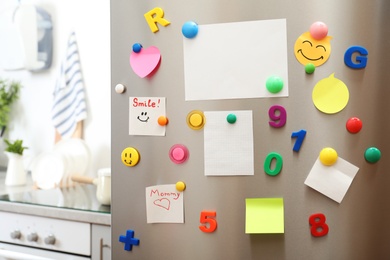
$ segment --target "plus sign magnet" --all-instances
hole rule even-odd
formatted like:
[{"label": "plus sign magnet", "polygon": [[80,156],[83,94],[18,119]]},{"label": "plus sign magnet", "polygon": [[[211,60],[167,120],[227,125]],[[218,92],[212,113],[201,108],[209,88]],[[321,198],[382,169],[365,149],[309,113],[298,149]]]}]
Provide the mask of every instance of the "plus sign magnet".
[{"label": "plus sign magnet", "polygon": [[127,230],[126,233],[126,235],[120,235],[119,240],[119,242],[125,243],[124,250],[129,251],[131,251],[133,245],[139,245],[139,239],[135,238],[134,237],[134,231],[132,230]]}]

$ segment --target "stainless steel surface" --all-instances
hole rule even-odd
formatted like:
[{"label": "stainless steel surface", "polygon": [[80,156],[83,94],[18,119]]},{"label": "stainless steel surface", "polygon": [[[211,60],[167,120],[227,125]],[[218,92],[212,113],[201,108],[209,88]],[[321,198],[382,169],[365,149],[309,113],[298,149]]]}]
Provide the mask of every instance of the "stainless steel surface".
[{"label": "stainless steel surface", "polygon": [[[112,238],[117,238],[128,229],[133,229],[141,244],[133,248],[132,252],[124,251],[122,243],[113,243],[113,259],[362,259],[386,259],[390,257],[388,246],[390,227],[386,224],[390,216],[389,134],[390,126],[387,116],[390,106],[388,101],[390,76],[388,72],[390,33],[390,0],[303,1],[262,0],[254,1],[205,1],[145,1],[113,0],[111,4],[112,98]],[[184,97],[184,72],[181,25],[190,19],[202,24],[274,19],[287,18],[289,98],[252,99],[185,102]],[[186,123],[186,114],[195,109],[206,111],[233,110],[253,110],[255,175],[242,177],[205,177],[203,165],[203,131],[190,130]],[[322,147],[333,147],[340,157],[361,168],[340,205],[303,184]],[[185,224],[146,224],[145,186],[175,183],[181,179],[188,185],[185,194]],[[147,96],[166,97],[169,122],[166,137],[128,136],[128,116],[129,96]],[[263,197],[284,197],[285,231],[283,235],[245,235],[245,198],[258,198]],[[332,52],[329,60],[311,75],[306,75],[303,66],[297,62],[293,52],[295,40],[315,21],[325,21],[332,37]],[[315,83],[333,73],[349,87],[350,99],[346,108],[336,115],[325,115],[313,107],[311,95]],[[162,54],[162,62],[158,72],[149,79],[141,79],[134,74],[129,65],[130,46],[138,41],[145,46],[158,46]],[[367,68],[359,70],[348,68],[343,61],[345,51],[352,45],[362,45],[369,51]],[[171,24],[153,35],[142,14],[158,6],[163,8]],[[325,213],[330,230],[329,234],[321,238],[312,238],[307,217],[316,212]],[[286,126],[276,131],[268,127],[268,108],[275,104],[284,105],[289,116]],[[275,179],[263,173],[263,161],[270,151],[277,151],[283,155],[283,171]],[[198,231],[200,211],[211,208],[217,211],[218,228],[216,232],[208,234]],[[190,160],[179,167],[171,163],[168,157],[169,146],[177,143],[184,143],[190,151]],[[120,160],[121,151],[128,146],[137,147],[141,155],[141,162],[135,167],[125,167]],[[299,154],[292,151],[291,133],[300,129],[307,129],[307,135]],[[357,115],[363,122],[363,130],[357,135],[348,134],[345,128],[346,119]],[[379,147],[383,158],[376,164],[367,163],[364,158],[364,150],[371,146]],[[117,94],[113,88],[118,84],[123,84],[128,88],[124,94]]]}]

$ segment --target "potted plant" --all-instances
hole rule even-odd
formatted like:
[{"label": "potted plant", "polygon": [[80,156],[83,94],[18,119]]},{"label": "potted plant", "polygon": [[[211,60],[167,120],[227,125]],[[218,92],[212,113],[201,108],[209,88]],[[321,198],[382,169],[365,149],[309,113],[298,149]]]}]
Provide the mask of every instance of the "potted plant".
[{"label": "potted plant", "polygon": [[11,105],[19,98],[19,94],[21,86],[20,82],[11,81],[0,79],[0,137],[2,137],[9,121],[9,114],[11,110]]},{"label": "potted plant", "polygon": [[5,186],[9,186],[26,185],[26,172],[24,168],[23,161],[23,154],[24,150],[29,148],[23,146],[23,140],[18,140],[11,142],[5,138],[4,140],[7,146],[5,150],[5,153],[9,159],[5,181]]}]

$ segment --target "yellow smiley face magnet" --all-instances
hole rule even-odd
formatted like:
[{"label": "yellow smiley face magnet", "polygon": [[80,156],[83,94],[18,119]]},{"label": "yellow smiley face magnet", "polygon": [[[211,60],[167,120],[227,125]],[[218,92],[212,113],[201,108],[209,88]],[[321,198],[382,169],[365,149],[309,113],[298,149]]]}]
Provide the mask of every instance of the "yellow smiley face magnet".
[{"label": "yellow smiley face magnet", "polygon": [[305,65],[310,63],[317,67],[323,64],[328,60],[331,53],[331,46],[330,41],[332,38],[331,36],[327,36],[323,38],[318,40],[312,37],[311,32],[306,32],[299,36],[295,43],[294,47],[294,51],[296,58],[301,64]]},{"label": "yellow smiley face magnet", "polygon": [[140,157],[138,150],[132,147],[128,147],[124,149],[121,154],[121,160],[124,165],[132,167],[138,164]]}]

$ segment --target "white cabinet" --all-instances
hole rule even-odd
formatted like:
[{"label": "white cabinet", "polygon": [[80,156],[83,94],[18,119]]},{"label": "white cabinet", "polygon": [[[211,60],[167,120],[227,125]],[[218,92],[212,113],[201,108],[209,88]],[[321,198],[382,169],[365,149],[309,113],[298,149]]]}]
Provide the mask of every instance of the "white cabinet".
[{"label": "white cabinet", "polygon": [[90,256],[91,232],[91,227],[89,223],[85,223],[35,216],[4,212],[0,212],[0,241],[17,245],[51,250],[53,251],[64,252],[86,256]]},{"label": "white cabinet", "polygon": [[0,259],[46,259],[67,260],[90,259],[91,251],[91,224],[87,223],[35,216],[6,212],[0,211]]},{"label": "white cabinet", "polygon": [[109,226],[102,225],[92,224],[92,237],[91,235],[92,243],[92,254],[91,256],[92,260],[107,260],[111,259],[111,227]]},{"label": "white cabinet", "polygon": [[[36,259],[31,256],[41,256],[50,257],[47,259],[56,259],[60,260],[76,259],[111,260],[111,227],[107,225],[74,221],[21,214],[0,211],[0,260],[4,254],[16,253],[30,253],[29,257],[22,259]],[[49,249],[49,251],[40,249]]]}]

